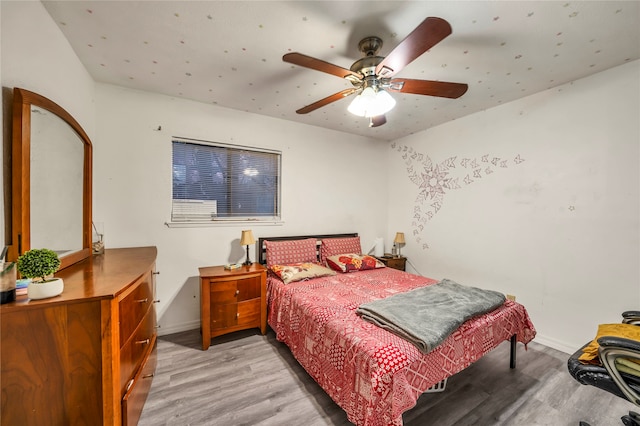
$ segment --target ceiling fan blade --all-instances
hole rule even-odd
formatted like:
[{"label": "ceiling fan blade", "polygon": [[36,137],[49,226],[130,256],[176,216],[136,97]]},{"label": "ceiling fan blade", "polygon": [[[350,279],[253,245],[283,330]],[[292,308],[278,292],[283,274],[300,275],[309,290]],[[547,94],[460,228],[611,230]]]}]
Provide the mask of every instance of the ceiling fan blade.
[{"label": "ceiling fan blade", "polygon": [[306,114],[331,103],[342,99],[352,94],[358,90],[353,88],[351,89],[346,89],[340,92],[338,92],[304,107],[297,110],[296,113],[301,114]]},{"label": "ceiling fan blade", "polygon": [[387,122],[386,117],[385,115],[378,115],[380,116],[371,117],[370,120],[369,127],[373,127],[372,128],[381,126]]},{"label": "ceiling fan blade", "polygon": [[428,17],[388,54],[383,61],[378,64],[376,68],[376,74],[383,77],[390,77],[398,72],[403,68],[425,52],[448,36],[452,31],[450,24],[443,19],[435,17]]},{"label": "ceiling fan blade", "polygon": [[284,55],[282,59],[286,62],[296,65],[315,70],[334,75],[343,78],[350,76],[356,77],[358,79],[362,79],[363,76],[350,70],[306,55],[295,52]]},{"label": "ceiling fan blade", "polygon": [[441,97],[455,99],[463,95],[468,89],[468,84],[425,80],[403,79],[393,79],[390,83],[389,91]]}]

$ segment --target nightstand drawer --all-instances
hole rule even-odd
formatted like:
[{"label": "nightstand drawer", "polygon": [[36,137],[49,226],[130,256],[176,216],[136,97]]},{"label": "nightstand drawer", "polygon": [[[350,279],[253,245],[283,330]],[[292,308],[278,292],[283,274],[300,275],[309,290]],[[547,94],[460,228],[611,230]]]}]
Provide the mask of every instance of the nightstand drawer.
[{"label": "nightstand drawer", "polygon": [[237,283],[239,293],[238,296],[238,301],[250,300],[262,297],[261,296],[261,276],[257,276],[251,277],[244,279],[238,280]]},{"label": "nightstand drawer", "polygon": [[237,286],[237,281],[233,280],[234,281],[218,281],[220,282],[210,281],[209,283],[210,287],[211,303],[222,304],[236,303],[239,292]]},{"label": "nightstand drawer", "polygon": [[231,303],[229,304],[212,304],[211,309],[211,322],[210,326],[212,331],[219,330],[235,326],[237,323],[237,303]]},{"label": "nightstand drawer", "polygon": [[245,300],[249,300],[261,297],[261,277],[259,276],[236,280],[222,281],[209,280],[209,285],[211,289],[211,303],[220,303],[222,304],[239,302]]},{"label": "nightstand drawer", "polygon": [[240,326],[255,324],[255,326],[260,326],[261,304],[261,299],[258,298],[238,303],[224,304],[212,304],[211,309],[211,331]]},{"label": "nightstand drawer", "polygon": [[390,255],[387,255],[377,258],[387,266],[387,267],[400,270],[405,271],[406,265],[406,258],[401,256],[399,257],[394,257]]},{"label": "nightstand drawer", "polygon": [[254,324],[258,327],[260,325],[261,309],[261,300],[258,296],[258,298],[241,302],[242,303],[238,303],[237,313],[237,325],[247,325]]}]

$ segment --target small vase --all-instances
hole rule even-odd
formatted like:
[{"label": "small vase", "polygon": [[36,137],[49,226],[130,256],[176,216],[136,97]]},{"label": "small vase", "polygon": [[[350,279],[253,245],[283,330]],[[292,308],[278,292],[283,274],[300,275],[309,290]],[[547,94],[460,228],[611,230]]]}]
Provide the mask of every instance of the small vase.
[{"label": "small vase", "polygon": [[35,299],[33,300],[49,298],[56,296],[62,293],[64,288],[63,280],[59,278],[55,278],[48,281],[42,282],[33,282],[29,283],[28,288],[27,294],[29,299]]}]

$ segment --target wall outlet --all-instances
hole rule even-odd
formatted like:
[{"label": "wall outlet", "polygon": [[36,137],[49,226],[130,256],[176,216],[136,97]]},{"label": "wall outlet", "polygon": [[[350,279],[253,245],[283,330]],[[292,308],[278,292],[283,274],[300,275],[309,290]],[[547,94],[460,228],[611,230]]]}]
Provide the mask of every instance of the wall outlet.
[{"label": "wall outlet", "polygon": [[516,301],[516,297],[515,295],[507,294],[506,297],[507,299],[512,301]]}]

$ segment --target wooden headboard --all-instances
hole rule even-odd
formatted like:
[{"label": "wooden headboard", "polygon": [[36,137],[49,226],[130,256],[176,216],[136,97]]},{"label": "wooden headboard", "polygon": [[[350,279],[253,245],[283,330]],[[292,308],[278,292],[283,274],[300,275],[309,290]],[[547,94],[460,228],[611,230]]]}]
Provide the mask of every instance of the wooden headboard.
[{"label": "wooden headboard", "polygon": [[320,245],[322,239],[337,238],[342,238],[357,237],[359,233],[345,233],[343,234],[312,235],[296,236],[272,237],[266,237],[258,239],[259,245],[259,263],[266,264],[266,248],[264,242],[268,240],[269,241],[276,241],[293,240],[313,238],[317,239],[316,244],[317,258],[320,259],[319,252]]}]

